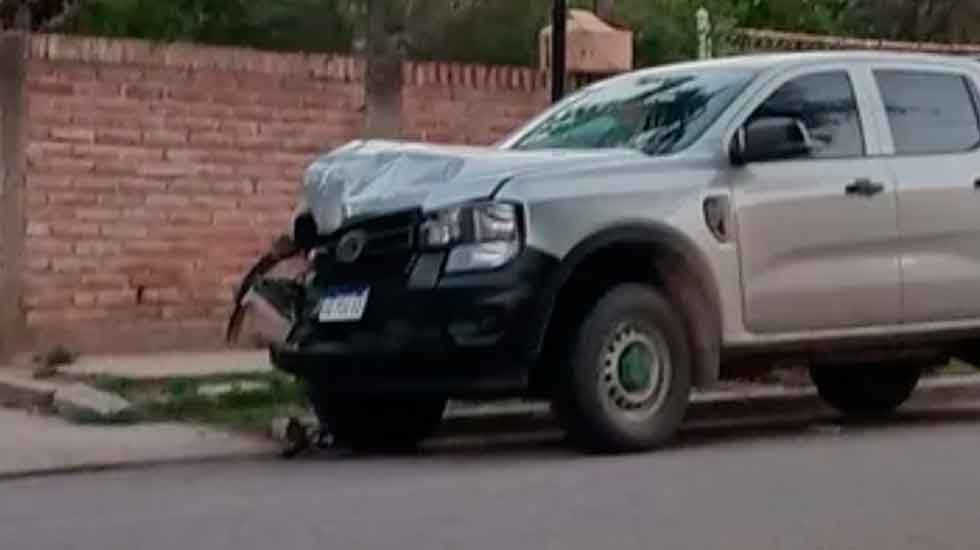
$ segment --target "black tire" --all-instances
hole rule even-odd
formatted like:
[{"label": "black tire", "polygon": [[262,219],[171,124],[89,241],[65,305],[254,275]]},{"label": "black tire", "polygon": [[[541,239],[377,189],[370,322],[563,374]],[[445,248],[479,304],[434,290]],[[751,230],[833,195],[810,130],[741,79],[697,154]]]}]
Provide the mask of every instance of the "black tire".
[{"label": "black tire", "polygon": [[[690,355],[684,325],[667,300],[655,289],[639,284],[623,284],[612,288],[596,302],[573,333],[564,363],[558,368],[553,405],[572,442],[588,451],[614,453],[646,451],[661,447],[671,440],[683,420],[689,400],[691,385]],[[627,354],[635,354],[635,345],[645,348],[647,377],[624,372],[624,367],[633,368],[626,361]]]},{"label": "black tire", "polygon": [[391,397],[359,396],[335,394],[314,387],[311,393],[311,401],[323,429],[329,430],[338,445],[345,446],[357,452],[403,452],[412,450],[439,428],[448,399],[436,396],[424,397]]},{"label": "black tire", "polygon": [[921,376],[922,371],[920,367],[885,365],[854,367],[811,367],[811,377],[821,397],[834,408],[847,415],[860,417],[883,416],[893,412],[911,396]]}]

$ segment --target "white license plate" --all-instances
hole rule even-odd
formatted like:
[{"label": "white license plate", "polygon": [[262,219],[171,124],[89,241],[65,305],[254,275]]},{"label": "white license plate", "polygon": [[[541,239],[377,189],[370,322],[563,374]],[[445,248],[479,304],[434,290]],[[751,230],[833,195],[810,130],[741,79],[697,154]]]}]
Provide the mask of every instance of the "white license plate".
[{"label": "white license plate", "polygon": [[347,287],[338,287],[329,289],[326,296],[321,303],[318,315],[319,321],[326,323],[360,321],[364,314],[371,288],[367,286],[349,286]]}]

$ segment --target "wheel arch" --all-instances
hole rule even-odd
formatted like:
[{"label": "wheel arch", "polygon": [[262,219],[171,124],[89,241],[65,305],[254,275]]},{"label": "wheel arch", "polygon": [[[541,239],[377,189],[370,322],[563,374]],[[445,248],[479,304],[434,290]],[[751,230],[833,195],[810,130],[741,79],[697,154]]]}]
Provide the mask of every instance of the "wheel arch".
[{"label": "wheel arch", "polygon": [[[532,389],[549,385],[549,365],[554,365],[559,340],[565,339],[574,319],[581,318],[582,310],[613,284],[631,282],[650,284],[661,289],[683,318],[692,352],[693,382],[698,387],[711,386],[719,377],[722,322],[720,300],[715,279],[705,258],[689,238],[676,229],[662,224],[643,222],[624,224],[602,229],[584,240],[568,253],[546,285],[539,302],[539,329],[532,342],[532,352],[540,365],[531,376]],[[636,270],[636,262],[648,265],[649,269]]]}]

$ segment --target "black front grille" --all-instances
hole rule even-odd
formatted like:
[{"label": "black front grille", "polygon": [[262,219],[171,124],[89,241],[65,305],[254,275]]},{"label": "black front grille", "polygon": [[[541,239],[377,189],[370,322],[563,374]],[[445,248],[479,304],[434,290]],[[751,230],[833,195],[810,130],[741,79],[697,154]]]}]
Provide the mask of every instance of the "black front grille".
[{"label": "black front grille", "polygon": [[[415,255],[415,233],[421,218],[420,212],[415,209],[371,218],[353,221],[325,239],[317,249],[314,264],[319,278],[328,282],[359,281],[368,281],[404,278],[408,273]],[[354,231],[364,232],[366,240],[363,250],[356,261],[348,263],[338,260],[337,248],[343,237]]]}]

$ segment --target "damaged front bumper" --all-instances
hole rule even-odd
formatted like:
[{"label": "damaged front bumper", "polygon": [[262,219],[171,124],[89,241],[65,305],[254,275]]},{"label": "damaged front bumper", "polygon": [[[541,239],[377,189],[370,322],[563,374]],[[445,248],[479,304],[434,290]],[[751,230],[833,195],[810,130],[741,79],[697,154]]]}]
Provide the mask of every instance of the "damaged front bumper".
[{"label": "damaged front bumper", "polygon": [[270,277],[269,274],[286,261],[296,257],[301,251],[290,239],[283,237],[276,242],[270,251],[259,259],[246,275],[235,294],[234,307],[226,328],[226,339],[229,344],[235,344],[244,338],[250,343],[262,346],[282,345],[287,341],[303,303],[303,285],[300,280],[301,274],[294,278]]},{"label": "damaged front bumper", "polygon": [[460,396],[481,396],[520,393],[527,389],[531,353],[542,331],[540,289],[556,267],[558,261],[533,249],[527,249],[509,266],[490,272],[446,276],[441,273],[446,254],[437,252],[418,255],[405,278],[355,281],[370,286],[370,297],[361,317],[357,322],[320,322],[319,306],[335,286],[356,282],[313,276],[301,290],[288,281],[263,279],[261,275],[245,280],[250,289],[241,292],[241,308],[261,321],[264,344],[270,348],[272,361],[277,368],[340,393],[411,393],[436,392]]}]

